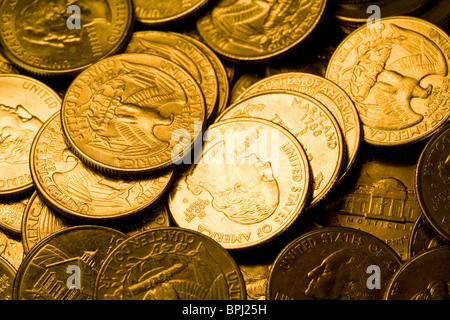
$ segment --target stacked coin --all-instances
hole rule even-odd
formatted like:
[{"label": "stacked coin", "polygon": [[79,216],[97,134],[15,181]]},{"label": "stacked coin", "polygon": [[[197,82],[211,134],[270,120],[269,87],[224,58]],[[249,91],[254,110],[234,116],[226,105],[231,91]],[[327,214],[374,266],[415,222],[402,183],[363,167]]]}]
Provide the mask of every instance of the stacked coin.
[{"label": "stacked coin", "polygon": [[[0,111],[0,235],[2,239],[0,283],[1,299],[38,300],[244,300],[280,300],[329,299],[335,300],[436,299],[449,298],[450,236],[450,128],[447,124],[450,114],[450,38],[445,31],[450,15],[445,1],[363,1],[289,0],[267,1],[237,0],[175,2],[130,0],[110,1],[54,1],[50,7],[44,0],[5,1],[1,4]],[[368,7],[381,9],[381,19],[371,20]]]}]

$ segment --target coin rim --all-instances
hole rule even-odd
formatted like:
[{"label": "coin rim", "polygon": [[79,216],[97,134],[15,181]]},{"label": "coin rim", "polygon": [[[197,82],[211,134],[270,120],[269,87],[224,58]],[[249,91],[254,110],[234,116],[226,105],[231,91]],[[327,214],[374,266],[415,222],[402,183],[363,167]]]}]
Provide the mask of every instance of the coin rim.
[{"label": "coin rim", "polygon": [[423,178],[421,174],[423,170],[423,166],[426,161],[425,160],[428,151],[433,147],[435,142],[439,140],[444,134],[450,136],[450,123],[447,123],[437,132],[433,135],[422,150],[421,154],[418,160],[416,168],[414,185],[419,205],[424,217],[430,226],[441,239],[447,242],[450,242],[450,231],[445,231],[438,223],[433,216],[433,214],[429,212],[427,202],[424,197],[422,190],[423,189],[422,182]]}]

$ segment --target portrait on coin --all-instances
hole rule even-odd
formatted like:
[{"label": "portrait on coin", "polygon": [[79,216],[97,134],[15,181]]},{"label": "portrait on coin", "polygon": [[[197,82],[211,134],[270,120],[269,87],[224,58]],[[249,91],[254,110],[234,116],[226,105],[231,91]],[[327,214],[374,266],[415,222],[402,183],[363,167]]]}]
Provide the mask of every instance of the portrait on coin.
[{"label": "portrait on coin", "polygon": [[[279,204],[280,193],[278,183],[274,176],[271,163],[269,162],[264,163],[253,153],[240,158],[229,154],[224,156],[222,152],[225,152],[223,144],[219,144],[214,147],[204,151],[203,163],[196,165],[192,172],[186,178],[187,187],[193,194],[198,195],[205,191],[211,196],[211,205],[217,211],[222,213],[232,221],[241,224],[253,224],[263,221],[273,214]],[[214,163],[213,157],[226,157],[225,164],[220,164]],[[211,154],[215,154],[210,159]]]},{"label": "portrait on coin", "polygon": [[373,291],[368,288],[366,283],[368,276],[366,272],[368,266],[375,264],[369,256],[361,251],[343,248],[327,256],[320,265],[316,267],[307,274],[307,277],[311,279],[305,293],[309,297],[319,300],[368,300],[373,299],[372,295]]}]

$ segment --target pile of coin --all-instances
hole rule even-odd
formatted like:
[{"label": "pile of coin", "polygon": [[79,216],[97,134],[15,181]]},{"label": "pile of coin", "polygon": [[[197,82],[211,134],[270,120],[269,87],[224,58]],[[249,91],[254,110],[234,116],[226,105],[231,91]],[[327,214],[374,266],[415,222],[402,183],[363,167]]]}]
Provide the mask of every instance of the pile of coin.
[{"label": "pile of coin", "polygon": [[[78,0],[68,6],[66,1],[3,1],[0,8],[0,71],[0,234],[2,241],[0,256],[0,293],[3,300],[191,300],[293,300],[314,299],[341,300],[450,299],[450,125],[450,38],[447,32],[450,10],[444,1],[367,1],[284,0],[270,1],[234,0],[207,1]],[[381,18],[367,24],[369,6],[380,9]]]}]

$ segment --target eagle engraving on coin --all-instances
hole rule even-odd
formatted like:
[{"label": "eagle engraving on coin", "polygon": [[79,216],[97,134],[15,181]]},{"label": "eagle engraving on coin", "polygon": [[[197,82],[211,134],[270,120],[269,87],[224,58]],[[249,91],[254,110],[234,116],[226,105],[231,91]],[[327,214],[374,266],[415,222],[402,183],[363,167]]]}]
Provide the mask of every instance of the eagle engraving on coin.
[{"label": "eagle engraving on coin", "polygon": [[26,108],[21,105],[14,107],[12,107],[0,104],[0,161],[3,163],[7,163],[12,165],[23,164],[28,164],[30,148],[36,133],[42,125],[42,121],[30,113]]},{"label": "eagle engraving on coin", "polygon": [[[39,0],[35,0],[26,5],[20,12],[17,24],[18,31],[23,40],[35,45],[49,46],[57,48],[63,48],[68,45],[82,41],[82,32],[84,28],[98,24],[107,25],[111,24],[111,9],[107,1],[101,0],[54,0],[47,2]],[[66,12],[69,5],[77,5],[80,9],[82,16],[82,28],[77,28],[69,29],[67,26],[67,21],[71,14]]]},{"label": "eagle engraving on coin", "polygon": [[392,24],[392,31],[385,37],[380,35],[358,46],[356,62],[342,72],[344,79],[342,85],[351,96],[357,106],[364,124],[370,127],[383,130],[398,130],[408,128],[420,123],[425,116],[417,112],[412,108],[412,99],[427,99],[432,93],[432,85],[422,86],[422,80],[431,75],[447,76],[448,66],[444,54],[436,44],[423,35],[415,31]]},{"label": "eagle engraving on coin", "polygon": [[[281,34],[280,27],[293,32],[298,22],[304,20],[313,2],[309,0],[294,1],[288,0],[222,0],[212,11],[212,20],[214,25],[220,33],[224,35],[229,39],[230,45],[236,46],[246,50],[261,53],[267,50],[272,43],[277,41]],[[282,33],[289,34],[289,31]]]},{"label": "eagle engraving on coin", "polygon": [[54,164],[59,168],[51,175],[58,188],[73,199],[80,203],[88,203],[91,205],[99,207],[110,207],[127,208],[131,207],[134,202],[136,197],[141,194],[144,190],[139,181],[132,181],[128,182],[120,180],[114,180],[106,178],[92,170],[88,170],[73,154],[69,149],[64,149],[62,153],[62,160]]},{"label": "eagle engraving on coin", "polygon": [[182,243],[164,247],[159,254],[152,253],[142,257],[130,257],[122,271],[118,272],[112,287],[118,287],[109,299],[158,300],[204,300],[227,299],[229,295],[225,276],[220,265],[200,242],[195,249],[187,250]]},{"label": "eagle engraving on coin", "polygon": [[[241,224],[254,224],[263,221],[273,214],[279,204],[280,193],[277,181],[274,177],[270,161],[264,164],[254,153],[246,157],[238,158],[231,155],[227,156],[227,161],[225,165],[221,165],[220,170],[221,174],[217,175],[218,169],[217,165],[207,162],[196,167],[191,174],[186,176],[187,187],[195,196],[205,191],[212,197],[211,204],[215,210],[222,213],[228,218],[234,222]],[[214,148],[206,152],[217,152]]]},{"label": "eagle engraving on coin", "polygon": [[176,81],[169,76],[151,67],[146,67],[124,61],[120,61],[121,67],[116,74],[109,75],[108,79],[103,83],[93,84],[92,95],[88,102],[80,106],[81,114],[85,115],[85,120],[89,123],[89,127],[92,134],[92,140],[86,144],[113,154],[117,156],[123,155],[132,157],[145,155],[151,152],[155,152],[166,149],[170,143],[159,138],[155,132],[155,128],[159,126],[170,126],[174,120],[173,112],[169,116],[165,116],[160,113],[161,108],[184,105],[186,101],[184,91]]}]

